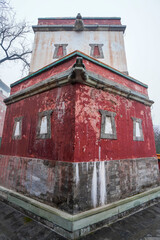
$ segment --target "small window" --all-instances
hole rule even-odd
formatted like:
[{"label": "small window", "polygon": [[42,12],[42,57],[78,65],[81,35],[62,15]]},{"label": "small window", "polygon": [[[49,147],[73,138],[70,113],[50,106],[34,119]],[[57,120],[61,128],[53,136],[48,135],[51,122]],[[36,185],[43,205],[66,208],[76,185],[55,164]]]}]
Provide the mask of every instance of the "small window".
[{"label": "small window", "polygon": [[13,130],[12,139],[17,140],[22,138],[22,118],[24,117],[18,117],[14,119],[14,125]]},{"label": "small window", "polygon": [[105,110],[99,110],[102,116],[101,127],[101,138],[110,139],[117,139],[116,127],[115,123],[115,119],[116,113],[107,111]]},{"label": "small window", "polygon": [[49,111],[40,112],[38,118],[37,134],[37,137],[38,139],[42,139],[51,138],[51,115],[53,111],[54,110],[47,110]]},{"label": "small window", "polygon": [[133,140],[136,141],[144,141],[144,138],[142,128],[142,120],[137,118],[132,117],[133,123]]},{"label": "small window", "polygon": [[67,48],[68,44],[54,44],[55,48],[53,56],[53,58],[60,58],[66,55],[67,53],[66,46]]},{"label": "small window", "polygon": [[89,44],[89,45],[91,48],[90,52],[90,56],[94,57],[95,58],[104,58],[103,52],[102,48],[103,44]]}]

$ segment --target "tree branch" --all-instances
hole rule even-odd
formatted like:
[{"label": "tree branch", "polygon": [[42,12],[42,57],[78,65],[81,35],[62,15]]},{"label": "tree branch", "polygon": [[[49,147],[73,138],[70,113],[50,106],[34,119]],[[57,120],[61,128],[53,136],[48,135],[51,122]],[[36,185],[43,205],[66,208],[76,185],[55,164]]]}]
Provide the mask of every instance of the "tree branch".
[{"label": "tree branch", "polygon": [[15,19],[15,13],[11,7],[10,6],[8,1],[6,0],[0,0],[0,64],[4,63],[7,61],[15,61],[19,60],[25,64],[25,66],[29,68],[29,64],[28,59],[31,54],[31,50],[27,47],[28,43],[26,36],[30,33],[30,28],[25,21],[19,22],[17,23]]}]

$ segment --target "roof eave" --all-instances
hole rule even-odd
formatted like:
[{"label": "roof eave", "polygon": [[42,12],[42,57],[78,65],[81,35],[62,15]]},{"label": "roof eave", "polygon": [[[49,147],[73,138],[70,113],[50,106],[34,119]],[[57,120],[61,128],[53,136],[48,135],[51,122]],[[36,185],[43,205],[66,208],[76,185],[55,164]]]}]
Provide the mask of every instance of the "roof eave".
[{"label": "roof eave", "polygon": [[[33,25],[32,27],[34,32],[38,32],[39,31],[43,32],[50,31],[75,31],[75,26],[73,25]],[[84,25],[83,31],[120,31],[124,32],[126,28],[126,25],[103,25],[96,24],[92,25]]]},{"label": "roof eave", "polygon": [[29,75],[24,78],[21,79],[10,85],[12,87],[13,87],[21,83],[22,82],[27,80],[33,77],[38,75],[43,72],[46,71],[51,68],[60,64],[67,60],[71,59],[72,57],[79,56],[96,64],[117,74],[129,80],[142,86],[146,88],[148,88],[148,85],[145,84],[131,77],[124,74],[116,69],[113,68],[109,66],[104,63],[97,60],[79,51],[75,51],[58,60],[48,65]]}]

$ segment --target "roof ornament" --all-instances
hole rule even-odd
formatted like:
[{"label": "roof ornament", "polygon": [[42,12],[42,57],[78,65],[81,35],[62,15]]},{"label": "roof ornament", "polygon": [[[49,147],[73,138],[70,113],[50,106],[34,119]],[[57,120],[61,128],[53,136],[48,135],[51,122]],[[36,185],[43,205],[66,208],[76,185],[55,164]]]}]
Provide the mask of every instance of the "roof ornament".
[{"label": "roof ornament", "polygon": [[77,82],[82,82],[87,81],[88,77],[88,76],[86,72],[85,65],[83,63],[83,58],[81,57],[77,57],[76,62],[73,66],[72,70],[69,76],[68,75],[68,80],[73,84]]},{"label": "roof ornament", "polygon": [[74,27],[75,31],[83,31],[84,27],[84,25],[81,14],[79,13],[78,12],[75,22]]}]

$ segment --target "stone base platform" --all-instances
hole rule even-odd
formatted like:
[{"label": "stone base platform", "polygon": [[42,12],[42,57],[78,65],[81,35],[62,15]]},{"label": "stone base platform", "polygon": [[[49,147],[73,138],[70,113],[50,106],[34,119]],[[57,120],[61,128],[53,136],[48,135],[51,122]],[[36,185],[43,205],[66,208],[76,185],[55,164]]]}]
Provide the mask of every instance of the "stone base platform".
[{"label": "stone base platform", "polygon": [[159,171],[157,158],[152,157],[144,158],[128,159],[104,161],[80,162],[71,162],[53,161],[49,160],[14,156],[0,155],[0,186],[4,187],[18,193],[22,194],[27,197],[31,198],[73,215],[106,205],[146,191],[159,186]]},{"label": "stone base platform", "polygon": [[126,216],[157,202],[160,198],[159,173],[157,158],[151,157],[145,158],[127,159],[104,161],[80,162],[66,162],[14,156],[0,155],[0,197],[5,201],[24,212],[30,216],[42,222],[50,227],[56,232],[69,239],[76,239],[89,233],[124,216]]},{"label": "stone base platform", "polygon": [[86,235],[91,232],[107,224],[114,222],[118,219],[143,209],[148,206],[157,203],[160,199],[160,187],[155,188],[128,198],[100,207],[93,209],[77,214],[73,215],[39,202],[38,201],[25,196],[0,186],[0,197],[3,201],[7,202],[16,208],[20,210],[29,216],[49,226],[56,232],[68,239],[77,239],[82,236]]}]

